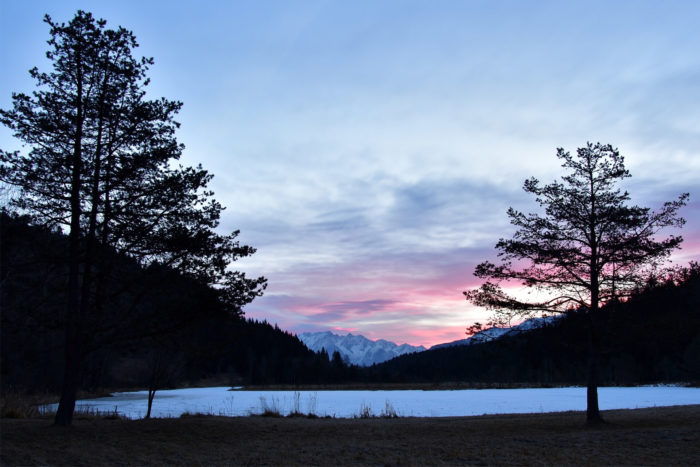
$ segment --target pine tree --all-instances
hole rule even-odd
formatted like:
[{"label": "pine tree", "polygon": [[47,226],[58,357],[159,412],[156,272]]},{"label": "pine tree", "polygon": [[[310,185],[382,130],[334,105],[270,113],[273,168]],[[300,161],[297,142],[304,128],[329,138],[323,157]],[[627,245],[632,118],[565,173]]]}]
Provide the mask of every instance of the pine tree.
[{"label": "pine tree", "polygon": [[123,28],[107,29],[105,20],[95,20],[90,13],[79,11],[67,25],[55,23],[47,14],[44,21],[51,27],[48,56],[54,68],[50,73],[29,70],[38,88],[32,95],[13,93],[13,109],[0,111],[0,120],[30,149],[27,154],[0,151],[0,181],[18,188],[20,193],[10,201],[16,209],[30,215],[35,223],[63,230],[68,236],[65,326],[65,374],[56,423],[63,426],[71,423],[82,364],[86,354],[97,345],[95,334],[114,291],[106,292],[114,271],[115,255],[127,255],[142,264],[171,268],[218,288],[220,299],[235,313],[261,293],[266,283],[264,278],[250,279],[240,272],[227,269],[231,262],[254,253],[255,249],[236,242],[237,232],[222,236],[215,232],[223,208],[206,188],[213,177],[200,167],[174,166],[184,149],[174,136],[179,124],[173,119],[183,104],[175,101],[146,99],[147,72],[154,59],[135,59],[132,52],[138,45],[133,33]]},{"label": "pine tree", "polygon": [[[515,317],[527,317],[540,313],[561,313],[574,309],[587,313],[589,358],[587,384],[587,421],[595,423],[601,420],[597,398],[599,338],[596,328],[600,309],[603,304],[622,299],[641,286],[653,272],[682,243],[682,237],[674,235],[661,240],[657,236],[661,228],[684,225],[684,219],[677,216],[677,211],[686,204],[689,194],[683,194],[675,201],[665,203],[659,212],[637,206],[628,206],[629,194],[618,189],[616,185],[630,175],[618,150],[609,145],[587,143],[574,157],[560,148],[556,154],[570,174],[562,177],[563,183],[555,182],[543,186],[534,178],[525,181],[523,190],[536,196],[536,201],[544,210],[543,214],[526,214],[510,208],[507,214],[511,222],[517,229],[512,239],[500,239],[496,246],[502,261],[499,266],[486,261],[477,266],[474,275],[487,281],[479,288],[464,293],[468,301],[495,311],[495,322],[506,322]],[[545,294],[545,298],[529,301],[508,295],[500,285],[507,282],[518,283]]]}]

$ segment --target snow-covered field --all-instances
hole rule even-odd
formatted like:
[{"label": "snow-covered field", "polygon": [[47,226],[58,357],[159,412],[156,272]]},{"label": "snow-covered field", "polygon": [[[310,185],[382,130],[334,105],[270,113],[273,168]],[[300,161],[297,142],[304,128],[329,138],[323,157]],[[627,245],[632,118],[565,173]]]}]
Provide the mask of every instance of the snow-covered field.
[{"label": "snow-covered field", "polygon": [[[231,390],[227,387],[213,387],[158,391],[154,400],[152,417],[177,417],[186,412],[233,416],[256,414],[268,408],[285,415],[295,411],[342,418],[358,416],[363,413],[377,415],[394,413],[400,416],[429,417],[460,416],[507,413],[529,413],[586,410],[586,389],[582,387],[520,389],[447,390],[425,391],[421,390],[369,391],[259,391]],[[700,404],[700,389],[674,386],[644,386],[640,387],[604,387],[599,389],[600,410],[679,405]],[[77,408],[103,412],[117,412],[131,418],[143,418],[147,408],[147,391],[115,393],[112,397],[77,401]]]}]

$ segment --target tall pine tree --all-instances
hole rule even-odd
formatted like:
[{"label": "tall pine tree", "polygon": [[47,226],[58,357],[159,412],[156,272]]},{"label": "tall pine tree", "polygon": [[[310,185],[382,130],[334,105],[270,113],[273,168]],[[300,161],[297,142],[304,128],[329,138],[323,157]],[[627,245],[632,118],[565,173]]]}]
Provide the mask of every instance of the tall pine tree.
[{"label": "tall pine tree", "polygon": [[[174,166],[184,148],[174,137],[178,124],[174,119],[182,104],[173,100],[146,100],[147,72],[154,59],[135,59],[132,52],[138,45],[133,33],[123,28],[107,29],[105,20],[95,20],[90,13],[79,11],[68,24],[57,24],[47,15],[44,21],[51,27],[48,56],[54,69],[46,74],[35,68],[29,71],[38,88],[32,95],[13,93],[13,109],[0,111],[0,119],[30,150],[26,153],[0,151],[0,181],[19,188],[19,195],[10,200],[15,208],[31,216],[36,223],[63,230],[68,236],[65,324],[65,366],[63,388],[55,422],[60,426],[71,423],[83,362],[87,353],[100,345],[98,330],[115,292],[109,287],[118,254],[136,259],[141,265],[171,268],[217,288],[221,302],[235,313],[263,292],[266,282],[264,278],[250,279],[240,272],[227,269],[231,262],[254,253],[254,249],[236,242],[238,231],[223,236],[215,232],[223,208],[206,188],[212,176],[200,167]],[[148,330],[151,334],[158,331],[156,327]]]},{"label": "tall pine tree", "polygon": [[[515,317],[528,317],[538,313],[561,313],[574,308],[588,315],[589,354],[587,392],[587,419],[590,424],[601,421],[597,396],[599,339],[596,327],[600,308],[605,303],[623,298],[645,283],[650,275],[683,240],[679,235],[660,239],[657,234],[665,227],[683,225],[684,221],[676,212],[687,203],[688,193],[681,195],[677,201],[667,202],[657,213],[642,207],[628,205],[629,195],[616,186],[630,175],[618,150],[609,145],[589,143],[574,156],[560,148],[556,154],[570,174],[562,177],[563,183],[555,182],[543,186],[534,178],[525,181],[524,190],[536,196],[536,202],[544,209],[543,213],[526,214],[510,208],[507,214],[511,222],[517,229],[512,239],[500,239],[496,246],[502,261],[499,266],[486,261],[477,266],[474,275],[487,281],[479,288],[464,293],[468,301],[496,311],[495,322],[503,322]],[[520,284],[545,293],[543,299],[527,301],[507,294],[500,285],[507,282]]]}]

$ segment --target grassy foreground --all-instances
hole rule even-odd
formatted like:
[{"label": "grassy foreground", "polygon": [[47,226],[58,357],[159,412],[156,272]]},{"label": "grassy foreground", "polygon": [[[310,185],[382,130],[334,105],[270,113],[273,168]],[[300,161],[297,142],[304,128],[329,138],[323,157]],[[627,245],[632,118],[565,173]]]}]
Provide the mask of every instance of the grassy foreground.
[{"label": "grassy foreground", "polygon": [[599,427],[586,427],[582,412],[449,418],[333,419],[192,416],[173,419],[133,420],[111,419],[78,419],[70,429],[54,427],[48,419],[1,419],[1,465],[232,465],[453,465],[549,464],[554,465],[700,465],[700,405],[645,409],[606,411],[603,415],[609,423]]}]

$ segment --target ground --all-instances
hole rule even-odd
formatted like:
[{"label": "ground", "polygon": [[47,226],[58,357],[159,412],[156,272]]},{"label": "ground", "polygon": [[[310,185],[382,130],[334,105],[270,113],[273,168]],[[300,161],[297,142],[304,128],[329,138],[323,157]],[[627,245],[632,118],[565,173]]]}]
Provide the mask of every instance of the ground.
[{"label": "ground", "polygon": [[700,465],[700,405],[686,406],[602,412],[608,423],[598,427],[587,427],[583,412],[446,418],[340,419],[310,419],[306,418],[189,416],[173,419],[130,420],[89,417],[75,420],[74,426],[67,428],[53,427],[49,419],[2,419],[0,462],[4,465],[241,465],[522,465],[534,464],[567,465]]}]

